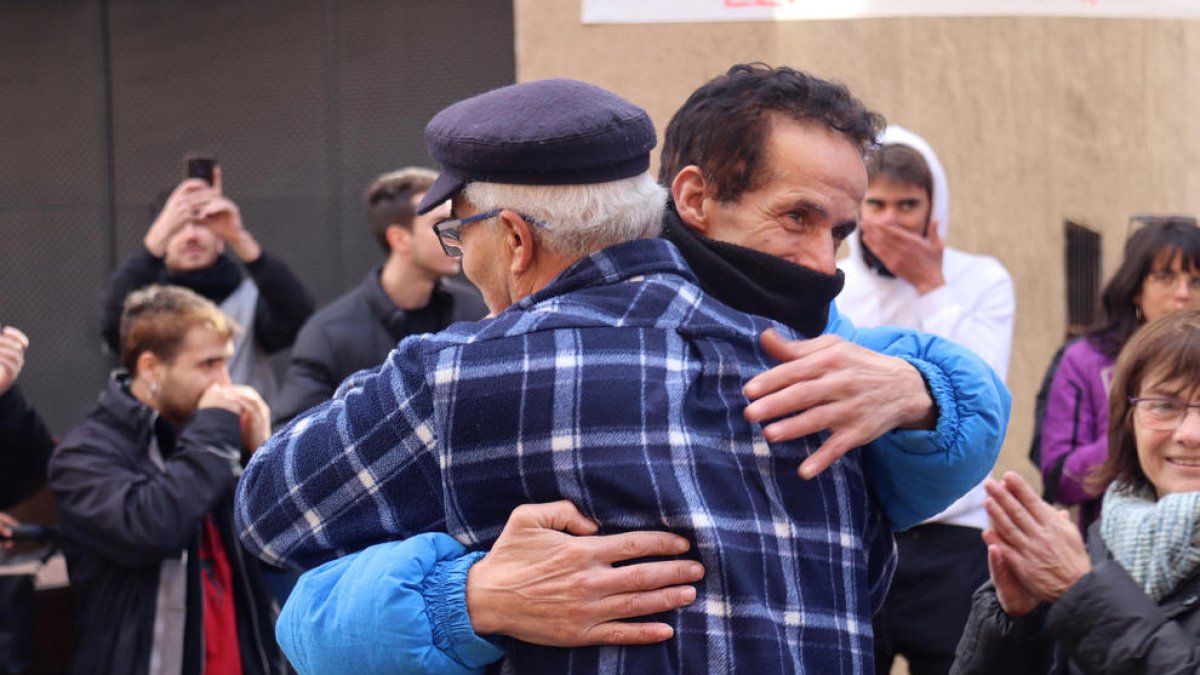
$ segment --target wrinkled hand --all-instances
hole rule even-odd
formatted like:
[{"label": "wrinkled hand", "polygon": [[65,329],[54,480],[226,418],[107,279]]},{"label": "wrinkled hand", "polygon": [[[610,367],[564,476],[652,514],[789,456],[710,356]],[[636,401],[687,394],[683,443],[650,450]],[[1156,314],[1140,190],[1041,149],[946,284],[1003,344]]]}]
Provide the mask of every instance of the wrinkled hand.
[{"label": "wrinkled hand", "polygon": [[1060,511],[1044,502],[1022,478],[1013,472],[1005,472],[1001,482],[989,479],[984,483],[988,496],[985,505],[992,522],[991,533],[985,538],[990,548],[996,548],[1016,580],[1040,601],[1054,603],[1080,578],[1092,569],[1080,532],[1065,511]]},{"label": "wrinkled hand", "polygon": [[923,237],[910,231],[899,225],[888,223],[872,223],[864,219],[862,226],[862,240],[893,274],[914,286],[921,295],[946,284],[942,270],[944,245],[939,236],[936,219],[931,219],[927,231],[927,237]]},{"label": "wrinkled hand", "polygon": [[1013,617],[1024,616],[1038,607],[1041,600],[1022,584],[1004,558],[999,545],[990,545],[998,539],[990,529],[983,533],[985,541],[989,543],[987,551],[989,572],[1001,607],[1009,615]]},{"label": "wrinkled hand", "polygon": [[520,506],[513,513],[491,551],[470,569],[467,584],[467,605],[473,628],[480,634],[503,634],[534,644],[569,647],[605,644],[647,644],[668,640],[674,633],[668,624],[627,622],[619,620],[667,611],[693,603],[696,588],[686,585],[703,577],[702,564],[689,560],[658,561],[613,567],[613,563],[651,556],[674,556],[688,551],[688,540],[667,532],[632,532],[606,536],[592,536],[599,528],[567,500],[552,503]]},{"label": "wrinkled hand", "polygon": [[801,464],[799,474],[806,479],[814,477],[853,448],[865,445],[895,428],[933,428],[936,410],[919,372],[905,360],[880,354],[831,335],[824,335],[811,340],[785,341],[776,331],[768,330],[762,334],[762,343],[768,354],[784,362],[751,379],[744,388],[744,393],[752,402],[743,413],[749,422],[775,420],[763,428],[769,442],[791,440],[827,429],[831,432],[824,444]]},{"label": "wrinkled hand", "polygon": [[6,326],[0,332],[0,394],[7,392],[18,378],[24,366],[26,353],[29,343],[28,337],[20,330],[11,326]]},{"label": "wrinkled hand", "polygon": [[146,249],[155,257],[163,257],[166,253],[167,245],[170,239],[189,222],[195,220],[207,201],[219,195],[215,188],[211,187],[202,179],[190,178],[179,183],[168,198],[163,208],[145,235],[143,242]]}]

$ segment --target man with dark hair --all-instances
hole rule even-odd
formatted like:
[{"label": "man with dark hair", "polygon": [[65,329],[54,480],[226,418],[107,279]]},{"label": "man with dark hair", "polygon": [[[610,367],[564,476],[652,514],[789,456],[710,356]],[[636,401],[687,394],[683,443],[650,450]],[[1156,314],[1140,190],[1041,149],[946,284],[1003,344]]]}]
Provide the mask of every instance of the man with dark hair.
[{"label": "man with dark hair", "polygon": [[445,254],[431,226],[448,214],[448,204],[422,216],[416,213],[416,206],[437,176],[428,169],[411,167],[379,176],[366,190],[365,201],[370,231],[388,257],[382,265],[370,271],[358,286],[315,313],[299,332],[275,409],[277,424],[282,424],[303,411],[330,398],[340,383],[354,372],[379,365],[402,338],[414,334],[436,332],[457,321],[480,319],[487,311],[475,288],[453,277],[459,272],[459,260]]},{"label": "man with dark hair", "polygon": [[[942,165],[928,142],[910,131],[893,124],[880,135],[881,144],[867,159],[869,182],[862,208],[861,230],[850,240],[850,255],[841,262],[847,286],[839,297],[839,307],[860,326],[898,325],[938,335],[972,350],[1003,378],[1009,363],[1015,306],[1012,281],[1004,267],[994,258],[967,253],[942,245],[948,226],[948,185]],[[972,593],[988,578],[986,547],[981,536],[988,523],[982,482],[944,510],[908,531],[897,533],[899,561],[896,577],[883,609],[875,619],[877,668],[885,673],[898,653],[906,658],[913,675],[945,675],[949,670],[969,612]]]},{"label": "man with dark hair", "polygon": [[[235,351],[228,366],[233,382],[252,386],[273,404],[277,381],[267,356],[291,346],[302,325],[313,312],[314,302],[310,293],[284,262],[268,253],[244,225],[237,204],[223,194],[220,166],[215,166],[213,184],[192,177],[179,183],[155,212],[153,222],[143,238],[143,245],[128,255],[109,280],[102,311],[101,334],[112,355],[120,354],[119,325],[124,300],[130,292],[151,284],[168,284],[186,287],[215,302],[243,328],[235,339]],[[231,248],[240,264],[224,252]]]},{"label": "man with dark hair", "polygon": [[[673,200],[665,215],[663,235],[678,246],[708,292],[732,307],[783,322],[811,340],[783,345],[769,332],[763,339],[783,364],[747,384],[748,420],[767,422],[767,438],[788,438],[829,429],[825,445],[801,466],[802,475],[813,476],[851,448],[866,446],[868,479],[895,529],[904,529],[941,510],[986,475],[1000,450],[1009,399],[1002,383],[976,360],[945,341],[934,339],[918,348],[903,341],[879,341],[877,331],[855,331],[838,314],[834,301],[844,280],[836,265],[837,246],[854,231],[867,180],[863,157],[884,122],[842,86],[787,67],[773,68],[760,64],[740,64],[696,90],[670,120],[665,135],[659,181],[670,184]],[[997,396],[1005,402],[1000,410],[977,406],[976,393]],[[913,451],[922,447],[933,449],[933,456]]]},{"label": "man with dark hair", "polygon": [[743,193],[757,190],[769,177],[765,170],[770,165],[766,152],[777,122],[791,122],[830,129],[864,154],[874,143],[875,137],[884,125],[883,117],[867,108],[843,85],[786,67],[773,68],[761,63],[736,65],[696,90],[674,115],[665,133],[658,181],[670,186],[678,174],[688,165],[703,166],[706,181],[718,187],[713,192],[715,198],[723,202],[736,202]]},{"label": "man with dark hair", "polygon": [[153,672],[203,675],[284,673],[287,665],[269,632],[278,610],[260,578],[259,563],[246,555],[232,531],[232,495],[245,458],[270,435],[269,408],[252,387],[231,384],[228,369],[237,325],[210,301],[181,287],[149,286],[128,296],[121,322],[122,369],[117,369],[88,418],[65,436],[50,460],[49,483],[55,498],[77,610],[76,650],[72,672],[120,675]]}]

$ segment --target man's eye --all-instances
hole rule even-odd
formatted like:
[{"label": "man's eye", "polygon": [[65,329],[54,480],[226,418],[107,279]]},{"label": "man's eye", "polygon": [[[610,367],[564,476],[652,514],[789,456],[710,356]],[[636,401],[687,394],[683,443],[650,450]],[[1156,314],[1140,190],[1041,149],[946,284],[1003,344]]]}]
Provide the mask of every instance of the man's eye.
[{"label": "man's eye", "polygon": [[839,242],[847,239],[855,230],[858,224],[851,222],[835,225],[832,229],[832,237]]}]

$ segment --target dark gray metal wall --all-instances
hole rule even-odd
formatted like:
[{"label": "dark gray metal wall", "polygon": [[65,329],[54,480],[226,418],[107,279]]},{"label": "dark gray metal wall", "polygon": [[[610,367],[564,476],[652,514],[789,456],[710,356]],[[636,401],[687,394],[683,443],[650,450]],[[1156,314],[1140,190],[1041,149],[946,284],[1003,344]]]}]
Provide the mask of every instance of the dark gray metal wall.
[{"label": "dark gray metal wall", "polygon": [[138,0],[62,1],[0,3],[0,322],[24,328],[33,342],[21,385],[60,435],[82,417],[102,385],[109,363],[100,351],[97,324],[103,286],[117,260],[139,245],[148,222],[147,202],[179,179],[183,154],[203,150],[221,160],[226,194],[239,203],[247,226],[269,250],[284,258],[324,303],[353,284],[382,256],[366,232],[359,198],[374,175],[408,164],[429,164],[421,132],[431,115],[452,101],[515,81],[512,0],[323,0],[182,2]]}]

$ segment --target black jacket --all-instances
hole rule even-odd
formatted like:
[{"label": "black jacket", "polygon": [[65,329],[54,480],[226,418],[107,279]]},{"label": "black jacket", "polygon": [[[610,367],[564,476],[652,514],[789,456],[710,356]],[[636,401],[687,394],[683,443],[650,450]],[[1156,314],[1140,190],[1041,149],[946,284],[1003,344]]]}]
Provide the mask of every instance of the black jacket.
[{"label": "black jacket", "polygon": [[185,675],[202,673],[203,660],[202,593],[198,560],[200,533],[205,516],[211,513],[223,540],[233,574],[238,635],[245,674],[285,673],[286,665],[272,634],[277,608],[261,580],[259,564],[244,552],[233,533],[232,494],[241,466],[239,417],[222,409],[199,410],[177,435],[174,427],[128,393],[123,377],[114,376],[86,420],[66,435],[52,457],[49,470],[50,487],[55,495],[70,579],[76,596],[77,633],[73,673],[146,674],[153,654],[172,663],[171,654],[178,654]]},{"label": "black jacket", "polygon": [[971,614],[958,648],[951,673],[970,674],[1074,675],[1080,673],[1123,675],[1164,675],[1200,672],[1200,576],[1200,572],[1191,575],[1160,603],[1155,603],[1112,556],[1103,543],[1097,522],[1088,533],[1088,553],[1094,567],[1051,606],[1044,606],[1026,616],[1014,619],[1003,612],[990,581],[975,592]]},{"label": "black jacket", "polygon": [[401,339],[412,334],[440,331],[456,321],[474,321],[483,317],[487,310],[476,288],[455,279],[444,279],[435,286],[429,303],[424,309],[410,313],[398,308],[385,293],[380,282],[380,268],[376,268],[357,286],[314,314],[301,330],[292,351],[290,363],[274,404],[275,424],[279,425],[310,408],[331,398],[342,381],[354,372],[380,365]]},{"label": "black jacket", "polygon": [[[101,321],[102,338],[113,355],[120,355],[119,337],[120,321],[124,300],[129,293],[155,283],[173,284],[187,287],[219,305],[241,282],[242,274],[236,263],[227,256],[221,256],[213,268],[197,273],[173,276],[168,273],[161,258],[156,257],[140,246],[125,258],[108,282]],[[310,293],[286,265],[264,250],[258,259],[244,266],[260,292],[255,310],[254,337],[263,351],[269,354],[290,347],[303,324],[313,312],[315,303]]]},{"label": "black jacket", "polygon": [[13,384],[10,389],[0,396],[0,509],[11,507],[27,498],[45,482],[47,463],[53,446],[51,436],[40,416],[26,401],[17,385]]}]

